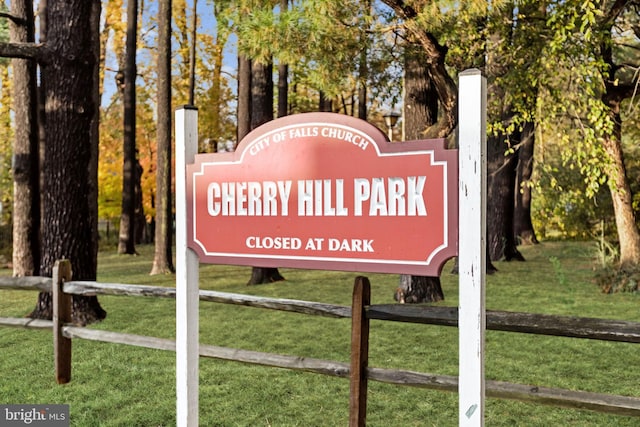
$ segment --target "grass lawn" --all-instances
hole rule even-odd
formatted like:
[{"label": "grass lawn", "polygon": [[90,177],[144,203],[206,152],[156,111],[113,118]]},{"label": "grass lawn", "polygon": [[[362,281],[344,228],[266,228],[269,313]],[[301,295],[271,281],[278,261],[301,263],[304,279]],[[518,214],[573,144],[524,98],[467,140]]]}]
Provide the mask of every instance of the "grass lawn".
[{"label": "grass lawn", "polygon": [[[54,381],[51,332],[0,327],[0,403],[69,403],[72,426],[175,426],[175,353],[74,339],[72,382],[58,386]],[[206,426],[339,426],[348,424],[349,381],[313,374],[206,359],[200,359],[200,424]],[[528,262],[495,263],[500,272],[487,278],[487,310],[504,310],[640,321],[640,294],[622,293],[605,296],[592,281],[595,243],[546,242],[536,246],[520,248]],[[486,379],[640,397],[640,347],[630,344],[488,331],[486,346]],[[330,319],[244,307],[200,303],[201,343],[349,362],[350,319]],[[437,374],[458,375],[458,337],[456,328],[371,321],[370,366],[406,369]],[[287,281],[247,288],[250,268],[202,265],[200,288],[215,290],[350,305],[354,273],[280,269]],[[369,426],[457,426],[457,394],[369,382],[367,421]],[[488,398],[486,408],[486,425],[494,426],[639,426],[640,419]],[[169,338],[175,337],[175,301],[166,299],[107,296],[99,298],[109,316],[92,328]],[[100,252],[98,281],[175,286],[173,276],[148,276],[152,263],[153,247],[139,247],[140,257],[117,256],[114,250]],[[0,317],[22,317],[34,307],[36,293],[23,291],[0,291]],[[373,304],[390,303],[398,282],[397,275],[370,274]],[[446,265],[442,279],[446,300],[441,305],[456,306],[458,301],[458,280]]]}]

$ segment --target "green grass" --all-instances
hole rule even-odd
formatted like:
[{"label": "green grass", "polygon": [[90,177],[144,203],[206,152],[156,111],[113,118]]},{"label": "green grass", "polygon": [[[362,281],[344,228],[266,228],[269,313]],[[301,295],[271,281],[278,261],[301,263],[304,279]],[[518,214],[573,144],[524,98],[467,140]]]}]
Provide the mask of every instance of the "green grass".
[{"label": "green grass", "polygon": [[[51,332],[0,327],[0,403],[65,403],[70,405],[72,426],[175,426],[175,353],[79,340],[74,340],[72,382],[56,386],[53,371]],[[343,379],[201,358],[200,363],[200,421],[202,426],[335,426],[348,424],[349,381]],[[602,294],[593,281],[594,243],[546,242],[537,246],[520,248],[528,262],[497,263],[498,273],[487,278],[487,309],[518,311],[640,321],[640,297],[639,293]],[[621,395],[640,396],[640,355],[638,345],[488,331],[486,346],[486,374],[488,379]],[[349,358],[350,320],[322,318],[253,308],[200,303],[201,343],[348,362]],[[458,336],[455,328],[373,321],[371,327],[370,366],[452,375],[458,375]],[[280,269],[287,281],[252,287],[245,286],[251,272],[248,267],[202,266],[200,288],[349,305],[355,273]],[[457,426],[457,394],[369,382],[367,422],[369,426]],[[486,425],[500,426],[638,426],[640,419],[494,399],[486,400]],[[108,313],[106,320],[92,328],[169,338],[175,337],[175,301],[166,299],[103,296],[99,300]],[[174,286],[173,276],[149,276],[153,251],[152,247],[140,247],[141,256],[129,257],[107,252],[100,253],[98,281]],[[23,316],[33,308],[36,293],[20,291],[0,291],[0,317]],[[399,279],[396,275],[370,274],[373,304],[390,303]],[[447,265],[442,279],[446,300],[438,305],[458,305],[458,277],[448,273],[451,265]]]}]

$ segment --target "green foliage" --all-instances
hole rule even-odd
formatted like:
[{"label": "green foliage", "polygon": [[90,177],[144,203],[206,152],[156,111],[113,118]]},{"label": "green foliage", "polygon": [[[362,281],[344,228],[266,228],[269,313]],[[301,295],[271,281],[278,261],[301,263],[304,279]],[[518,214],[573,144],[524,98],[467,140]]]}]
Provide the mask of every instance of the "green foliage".
[{"label": "green foliage", "polygon": [[102,219],[108,219],[119,218],[121,212],[122,192],[122,148],[123,131],[122,104],[119,102],[115,102],[101,112],[100,128],[100,138],[99,147],[100,155],[98,167],[98,180],[99,184],[98,199],[98,216]]},{"label": "green foliage", "polygon": [[[570,130],[570,122],[578,125],[579,121],[564,121],[552,128],[546,128],[547,124],[540,127],[536,150],[536,158],[537,166],[533,186],[532,212],[534,227],[541,237],[554,238],[594,238],[603,232],[606,239],[617,239],[610,192],[606,185],[607,179],[604,167],[608,166],[607,157],[602,151],[601,144],[589,146],[588,141],[580,137],[581,128]],[[640,212],[640,182],[632,177],[640,176],[640,147],[637,143],[640,129],[636,118],[629,116],[623,123],[623,148],[625,155],[625,164],[634,196],[633,207],[636,212]],[[629,100],[622,105],[628,109]],[[563,133],[561,129],[569,129]]]},{"label": "green foliage", "polygon": [[[611,4],[601,4],[588,1],[568,1],[559,3],[548,16],[547,23],[550,38],[545,51],[545,68],[556,73],[548,76],[544,86],[544,103],[539,106],[543,112],[540,123],[546,128],[557,128],[560,123],[563,129],[571,128],[574,132],[565,132],[561,155],[566,165],[579,169],[585,178],[587,197],[594,196],[600,187],[607,182],[611,161],[601,143],[612,136],[614,129],[614,114],[603,100],[606,88],[604,83],[624,76],[616,70],[611,70],[606,60],[609,48],[617,58],[638,43],[638,39],[630,40],[628,33],[620,32],[619,28],[611,29],[611,23],[616,17],[611,18],[604,16]],[[640,64],[640,60],[636,54],[630,63]],[[634,8],[628,8],[628,14]]]},{"label": "green foliage", "polygon": [[578,238],[585,239],[592,238],[603,230],[608,234],[616,232],[610,193],[604,188],[599,188],[595,194],[587,196],[585,178],[577,168],[564,165],[561,159],[557,158],[557,151],[563,149],[556,144],[546,144],[539,140],[538,152],[545,150],[544,159],[538,159],[539,163],[534,180],[532,191],[532,220],[536,231],[541,238]]},{"label": "green foliage", "polygon": [[272,3],[241,2],[234,10],[233,20],[238,35],[240,51],[258,62],[273,61],[288,64],[293,75],[297,76],[297,80],[292,80],[292,84],[303,85],[317,91],[321,91],[330,99],[346,93],[353,93],[356,83],[360,78],[358,72],[362,55],[366,54],[367,67],[370,75],[367,80],[368,90],[380,98],[398,98],[400,93],[398,88],[401,75],[395,67],[392,47],[396,40],[388,31],[383,31],[384,19],[370,2],[328,0],[306,0],[292,3],[287,11],[275,10]]},{"label": "green foliage", "polygon": [[[596,3],[589,1],[554,2],[547,12],[545,35],[546,42],[542,51],[543,58],[537,118],[539,133],[544,139],[538,138],[544,145],[544,155],[538,157],[539,190],[536,194],[537,225],[543,229],[556,228],[564,236],[585,236],[599,234],[598,224],[603,224],[607,238],[614,224],[610,207],[610,197],[605,191],[619,191],[609,179],[615,166],[605,148],[604,141],[618,142],[614,125],[617,120],[615,113],[605,102],[617,86],[633,81],[628,70],[640,64],[637,49],[640,44],[638,38],[628,31],[629,14],[638,19],[631,6],[618,16],[607,16],[612,3]],[[637,142],[638,122],[630,112],[637,101],[624,101],[627,110],[622,111],[622,139],[625,164],[632,192],[637,194],[638,158]],[[612,70],[608,64],[608,54],[616,63],[627,64]],[[635,195],[634,208],[638,205]]]}]

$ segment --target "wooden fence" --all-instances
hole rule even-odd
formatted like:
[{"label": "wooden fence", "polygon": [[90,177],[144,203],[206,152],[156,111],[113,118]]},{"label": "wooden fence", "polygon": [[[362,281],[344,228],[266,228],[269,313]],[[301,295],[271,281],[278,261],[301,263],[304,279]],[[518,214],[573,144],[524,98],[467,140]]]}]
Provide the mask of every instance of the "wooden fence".
[{"label": "wooden fence", "polygon": [[[393,369],[368,367],[368,340],[369,320],[374,319],[457,327],[458,311],[456,307],[434,307],[399,304],[383,305],[369,305],[369,281],[363,277],[358,277],[354,286],[352,307],[297,300],[272,298],[201,290],[199,296],[200,301],[239,305],[336,318],[352,318],[352,364],[333,361],[282,355],[200,344],[199,356],[266,366],[283,368],[351,379],[351,404],[350,425],[363,425],[366,412],[366,392],[368,380],[400,385],[454,392],[458,391],[458,377]],[[56,263],[53,279],[41,277],[11,278],[0,278],[0,289],[15,289],[53,292],[54,310],[53,321],[0,317],[0,325],[33,329],[53,329],[56,382],[65,383],[71,379],[71,343],[74,338],[129,345],[162,350],[175,351],[175,341],[145,336],[94,330],[70,325],[70,295],[118,295],[175,298],[175,288],[79,281],[70,281],[71,270],[67,261]],[[486,311],[486,328],[492,330],[635,343],[640,343],[640,322],[636,322],[498,311]],[[590,410],[628,416],[640,416],[640,397],[612,395],[486,380],[486,396],[571,408]]]}]

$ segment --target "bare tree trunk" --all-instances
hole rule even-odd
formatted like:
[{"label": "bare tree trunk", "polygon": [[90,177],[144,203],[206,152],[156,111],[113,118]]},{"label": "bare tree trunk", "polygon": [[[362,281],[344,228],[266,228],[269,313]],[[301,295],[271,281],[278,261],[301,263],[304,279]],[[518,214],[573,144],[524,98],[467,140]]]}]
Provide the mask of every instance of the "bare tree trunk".
[{"label": "bare tree trunk", "polygon": [[437,121],[438,111],[438,96],[431,80],[428,68],[426,65],[427,59],[419,46],[410,45],[405,48],[405,66],[404,111],[403,118],[405,129],[405,136],[406,140],[425,139],[424,133]]},{"label": "bare tree trunk", "polygon": [[[267,122],[273,120],[273,64],[252,63],[251,82],[251,128],[254,129]],[[246,285],[253,285],[267,283],[284,280],[277,268],[252,267],[252,276]]]},{"label": "bare tree trunk", "polygon": [[504,134],[491,135],[487,138],[488,146],[487,150],[488,178],[487,213],[487,251],[492,261],[507,260],[525,260],[517,249],[514,232],[514,214],[517,156],[513,153],[505,155],[506,147]]},{"label": "bare tree trunk", "polygon": [[[408,46],[405,52],[405,86],[404,90],[405,96],[404,104],[405,136],[407,140],[423,139],[423,131],[433,125],[437,121],[438,103],[438,97],[432,85],[424,54],[420,48]],[[399,285],[394,295],[394,299],[401,303],[411,303],[434,302],[444,300],[444,294],[441,287],[440,277],[434,276],[416,276],[404,274],[400,276]],[[424,236],[416,236],[417,240]]]},{"label": "bare tree trunk", "polygon": [[[15,130],[13,149],[14,196],[13,203],[13,276],[24,276],[39,275],[40,249],[40,191],[39,142],[36,64],[34,60],[12,59],[13,79],[14,120]],[[26,43],[35,41],[33,5],[31,1],[21,0],[12,0],[11,5],[11,15],[24,20],[20,24],[10,21],[10,41],[15,42]]]},{"label": "bare tree trunk", "polygon": [[[358,104],[358,112],[357,117],[363,120],[367,120],[367,81],[369,73],[368,67],[366,43],[362,43],[362,50],[360,54],[358,70],[358,90],[357,94]],[[370,7],[370,3],[366,6]]]},{"label": "bare tree trunk", "polygon": [[457,85],[449,73],[445,64],[445,60],[447,49],[439,43],[436,37],[417,22],[418,12],[404,0],[383,0],[384,3],[393,9],[397,16],[404,20],[404,24],[408,33],[422,48],[427,59],[427,65],[430,77],[438,97],[440,112],[437,121],[424,132],[424,138],[446,138],[452,133],[457,125]]},{"label": "bare tree trunk", "polygon": [[156,188],[155,245],[154,259],[151,274],[163,274],[173,272],[172,245],[173,224],[172,215],[171,170],[171,126],[172,122],[171,111],[171,11],[172,0],[163,0],[159,2],[158,25],[158,61],[157,65],[158,81],[157,104],[157,155]]},{"label": "bare tree trunk", "polygon": [[[288,115],[288,65],[284,63],[280,63],[278,66],[278,100],[277,117],[283,117]],[[288,6],[289,0],[280,0],[280,9],[281,13],[287,10]]]},{"label": "bare tree trunk", "polygon": [[514,233],[517,240],[516,244],[537,244],[538,242],[531,218],[531,188],[529,184],[533,171],[534,154],[535,132],[535,125],[530,122],[525,124],[522,132],[517,154],[518,158],[516,177],[514,223]]},{"label": "bare tree trunk", "polygon": [[[96,221],[93,216],[95,202],[93,187],[97,186],[97,176],[91,166],[97,147],[93,147],[92,126],[98,112],[96,101],[95,69],[98,65],[97,49],[94,45],[98,39],[98,28],[85,28],[97,23],[101,5],[99,0],[49,0],[47,10],[47,44],[54,53],[42,68],[42,79],[46,82],[45,129],[46,135],[44,173],[42,236],[43,248],[41,262],[41,274],[50,277],[55,260],[66,258],[71,259],[75,280],[96,280],[97,265]],[[96,297],[74,296],[72,320],[78,324],[87,324],[104,318],[107,314],[100,306]],[[47,293],[40,293],[36,307],[29,317],[35,318],[51,318],[51,296]],[[61,106],[74,106],[74,108],[61,108]]]},{"label": "bare tree trunk", "polygon": [[99,144],[99,131],[100,111],[99,107],[101,102],[100,76],[101,56],[100,31],[101,5],[101,1],[93,1],[92,5],[90,26],[91,30],[92,44],[93,52],[96,59],[96,64],[93,75],[93,99],[96,106],[92,119],[90,131],[91,149],[91,156],[88,168],[89,183],[89,190],[88,199],[90,215],[89,219],[93,234],[92,238],[93,248],[96,255],[94,268],[97,272],[97,256],[99,249],[98,214],[98,196],[99,191],[98,184]]},{"label": "bare tree trunk", "polygon": [[401,275],[399,286],[394,295],[394,299],[400,303],[413,303],[434,302],[441,301],[445,299],[441,286],[439,277],[416,276],[406,275]]},{"label": "bare tree trunk", "polygon": [[135,173],[134,178],[134,217],[135,225],[134,227],[135,237],[134,241],[136,245],[148,242],[146,235],[146,217],[144,211],[144,205],[143,201],[144,195],[142,190],[141,179],[144,171],[136,155],[134,166]]},{"label": "bare tree trunk", "polygon": [[[517,249],[514,231],[514,215],[517,159],[516,155],[512,149],[520,143],[520,131],[489,133],[487,140],[487,253],[492,261],[504,260],[525,260]],[[499,123],[506,127],[514,121],[514,107],[508,96],[510,90],[500,78],[504,76],[512,66],[508,59],[500,55],[501,49],[508,49],[514,38],[515,29],[510,26],[501,27],[496,25],[493,32],[489,34],[486,43],[486,66],[488,93],[492,94],[493,101],[488,107],[487,112],[490,122]]]},{"label": "bare tree trunk", "polygon": [[279,64],[278,69],[278,106],[277,117],[283,117],[288,115],[288,64]]},{"label": "bare tree trunk", "polygon": [[[38,154],[40,168],[39,173],[39,187],[40,189],[44,188],[44,175],[42,169],[45,159],[45,115],[45,83],[41,77],[37,91],[38,113],[38,133],[39,145],[38,149],[39,155]],[[46,43],[47,31],[47,4],[48,0],[40,0],[38,6],[39,30],[40,42]],[[42,199],[41,197],[40,204],[41,218],[42,216]],[[39,224],[40,230],[43,224]],[[40,238],[41,246],[42,244],[42,238]]]},{"label": "bare tree trunk", "polygon": [[367,88],[366,81],[363,81],[362,72],[361,70],[360,75],[361,81],[359,82],[358,91],[358,118],[365,120],[367,119]]},{"label": "bare tree trunk", "polygon": [[122,210],[120,223],[118,253],[123,254],[136,254],[135,245],[135,199],[136,177],[136,143],[135,139],[136,123],[136,102],[135,83],[137,74],[136,57],[137,23],[137,14],[138,4],[137,0],[128,0],[127,15],[127,31],[125,69],[124,74],[124,129]]},{"label": "bare tree trunk", "polygon": [[326,98],[324,92],[320,91],[319,94],[319,111],[322,112],[331,112],[332,110],[332,103],[331,99]]},{"label": "bare tree trunk", "polygon": [[272,63],[264,64],[257,62],[252,63],[251,82],[251,128],[254,129],[267,122],[273,120],[274,116],[273,111],[273,67]]},{"label": "bare tree trunk", "polygon": [[[636,95],[637,87],[637,82],[631,81],[618,81],[615,72],[625,67],[615,63],[611,39],[602,43],[601,50],[604,61],[608,65],[607,71],[613,74],[604,79],[605,92],[602,96],[602,101],[610,110],[610,116],[613,126],[611,133],[605,137],[603,142],[605,150],[609,156],[611,161],[607,177],[612,199],[620,249],[619,265],[622,270],[633,270],[639,267],[640,261],[640,235],[633,209],[633,196],[627,175],[622,146],[622,118],[620,114],[620,107],[623,100],[627,98],[632,98]],[[606,34],[612,34],[616,16],[621,12],[626,2],[615,2],[602,18],[606,24]]]},{"label": "bare tree trunk", "polygon": [[188,100],[189,105],[195,105],[195,94],[196,56],[197,34],[197,0],[193,0],[192,29],[192,35],[189,58],[190,61],[189,66],[189,102]]},{"label": "bare tree trunk", "polygon": [[620,258],[619,262],[622,269],[631,269],[640,265],[640,234],[636,223],[632,205],[633,198],[626,172],[621,144],[621,121],[619,113],[619,106],[613,105],[614,131],[604,142],[604,147],[612,162],[608,177],[608,181],[612,199],[620,249]]},{"label": "bare tree trunk", "polygon": [[237,117],[237,142],[239,142],[251,131],[251,121],[252,101],[251,97],[252,61],[244,55],[240,55],[238,58],[238,94]]}]

